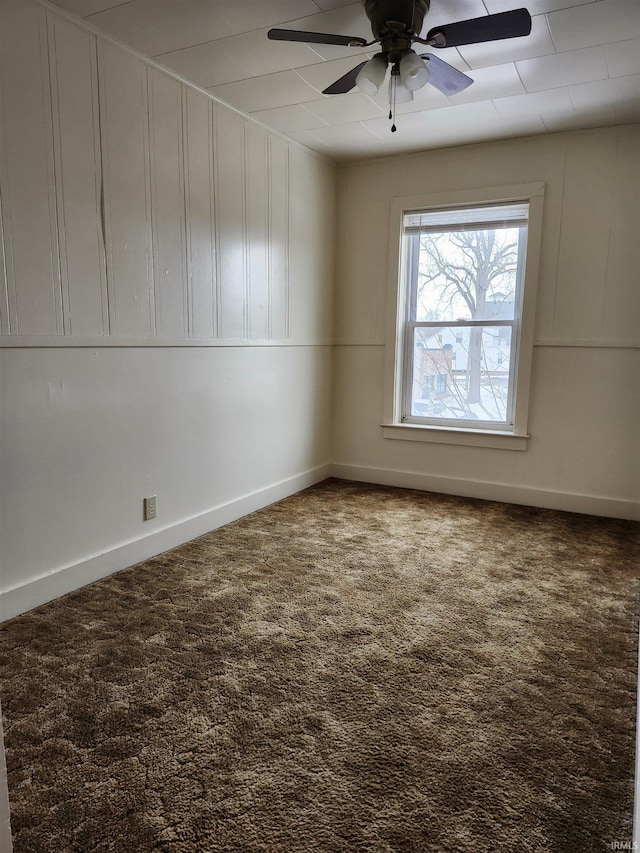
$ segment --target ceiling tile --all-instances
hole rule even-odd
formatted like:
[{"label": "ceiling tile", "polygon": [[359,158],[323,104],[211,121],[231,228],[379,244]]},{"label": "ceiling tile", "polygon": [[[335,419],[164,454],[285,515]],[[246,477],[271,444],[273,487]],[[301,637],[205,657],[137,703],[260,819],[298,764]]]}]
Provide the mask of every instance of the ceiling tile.
[{"label": "ceiling tile", "polygon": [[335,156],[334,155],[329,142],[322,142],[315,137],[312,130],[301,130],[299,131],[293,131],[287,134],[288,137],[316,151],[318,151],[332,157]]},{"label": "ceiling tile", "polygon": [[606,58],[610,77],[626,76],[640,73],[640,39],[632,39],[630,40],[617,42],[606,45]]},{"label": "ceiling tile", "polygon": [[630,39],[640,36],[640,4],[635,0],[601,0],[598,2],[550,13],[548,19],[552,37],[558,51],[565,51],[593,45]]},{"label": "ceiling tile", "polygon": [[[586,5],[590,3],[599,2],[599,0],[534,0],[529,6],[535,10],[535,14],[539,14],[575,6]],[[518,3],[513,0],[484,0],[487,9],[492,14],[508,11],[517,7]],[[524,3],[522,5],[526,6],[528,4]]]},{"label": "ceiling tile", "polygon": [[[252,31],[251,30],[279,25],[305,14],[314,14],[318,5],[314,0],[239,0],[214,0],[216,11],[222,11],[234,27],[236,33]],[[202,0],[206,3],[211,3],[211,0]]]},{"label": "ceiling tile", "polygon": [[634,115],[640,106],[640,75],[632,75],[571,86],[569,90],[571,99],[576,111],[581,112],[600,107],[604,104],[610,104],[614,109],[617,116]]},{"label": "ceiling tile", "polygon": [[82,17],[86,17],[113,7],[126,4],[131,2],[131,0],[55,0],[55,4],[69,12]]},{"label": "ceiling tile", "polygon": [[325,124],[322,120],[308,110],[302,105],[292,105],[284,107],[254,112],[251,116],[262,123],[282,133],[305,130],[319,127]]},{"label": "ceiling tile", "polygon": [[269,40],[267,36],[268,29],[261,29],[223,39],[216,42],[216,48],[223,52],[230,60],[244,68],[246,72],[242,78],[274,73],[309,64],[323,61],[306,43],[288,43],[284,45],[280,42]]},{"label": "ceiling tile", "polygon": [[153,0],[134,0],[128,3],[92,16],[91,22],[118,38],[133,45],[144,54],[154,56],[217,39],[270,26],[287,20],[300,13],[301,8],[308,12],[317,8],[312,0],[244,0],[240,3],[230,0]]},{"label": "ceiling tile", "polygon": [[[322,10],[330,10],[341,7],[351,5],[356,5],[353,0],[315,0],[315,4]],[[362,1],[358,0],[358,3]]]},{"label": "ceiling tile", "polygon": [[569,85],[601,79],[606,79],[608,75],[604,46],[598,46],[542,57],[520,61],[516,63],[517,70],[527,91],[534,92],[558,87],[560,81],[562,85]]},{"label": "ceiling tile", "polygon": [[545,114],[543,121],[545,126],[549,132],[558,132],[593,127],[609,126],[616,123],[615,111],[612,105],[605,104],[592,109],[575,112],[562,111],[557,113],[553,112]]},{"label": "ceiling tile", "polygon": [[202,45],[192,47],[162,55],[157,61],[182,77],[204,88],[216,86],[244,79],[248,76],[246,70],[229,58],[218,46],[220,42],[209,42]]},{"label": "ceiling tile", "polygon": [[541,92],[503,98],[495,100],[495,106],[499,114],[506,118],[531,115],[538,116],[543,116],[548,113],[557,113],[562,111],[573,112],[573,105],[567,88],[558,88]]},{"label": "ceiling tile", "polygon": [[347,154],[355,154],[361,156],[367,156],[375,153],[376,139],[362,124],[356,122],[338,127],[328,127],[307,131],[294,132],[289,135],[294,139],[315,148],[317,143],[321,151],[328,146],[333,156],[341,157]]},{"label": "ceiling tile", "polygon": [[[457,128],[461,131],[465,128],[490,122],[497,118],[496,110],[491,101],[487,102],[450,106],[432,110],[428,112],[415,112],[398,116],[396,122],[398,134],[410,134],[424,131],[426,141],[431,140],[449,130]],[[365,127],[383,138],[390,132],[389,120],[383,118],[364,122]]]},{"label": "ceiling tile", "polygon": [[317,99],[317,92],[297,75],[294,71],[284,71],[278,73],[208,88],[213,95],[230,104],[243,112],[248,113],[305,102]]},{"label": "ceiling tile", "polygon": [[450,96],[452,103],[457,104],[468,103],[481,100],[491,100],[525,93],[525,89],[519,76],[514,63],[507,63],[496,66],[476,69],[469,74],[475,82],[462,92],[455,95]]},{"label": "ceiling tile", "polygon": [[326,96],[321,100],[312,101],[305,105],[308,110],[328,124],[335,125],[344,124],[379,117],[383,114],[383,109],[370,98],[358,91],[353,93],[331,96]]},{"label": "ceiling tile", "polygon": [[471,45],[463,46],[458,49],[463,58],[468,64],[471,69],[517,61],[529,58],[552,54],[556,52],[554,45],[551,39],[544,15],[535,15],[532,20],[532,30],[529,36]]},{"label": "ceiling tile", "polygon": [[106,32],[133,46],[143,54],[155,56],[181,48],[228,36],[236,32],[223,10],[201,0],[165,0],[159,3],[152,0],[135,0],[129,3],[93,16],[91,22]]}]

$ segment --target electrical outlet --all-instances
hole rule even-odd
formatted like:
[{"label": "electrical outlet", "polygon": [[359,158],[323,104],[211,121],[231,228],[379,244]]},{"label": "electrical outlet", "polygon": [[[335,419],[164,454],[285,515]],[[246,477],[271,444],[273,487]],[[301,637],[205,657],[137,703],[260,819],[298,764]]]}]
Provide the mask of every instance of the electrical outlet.
[{"label": "electrical outlet", "polygon": [[144,498],[144,519],[145,521],[153,519],[156,517],[156,496],[153,496]]}]

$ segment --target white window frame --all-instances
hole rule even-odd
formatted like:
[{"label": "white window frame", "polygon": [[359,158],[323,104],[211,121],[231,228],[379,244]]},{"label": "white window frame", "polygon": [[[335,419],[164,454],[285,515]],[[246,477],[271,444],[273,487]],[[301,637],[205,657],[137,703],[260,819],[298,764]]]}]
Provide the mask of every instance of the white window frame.
[{"label": "white window frame", "polygon": [[[545,182],[538,182],[404,197],[392,199],[390,211],[388,319],[386,333],[384,410],[382,428],[384,438],[519,450],[526,450],[529,436],[527,426],[541,239]],[[528,201],[529,210],[520,325],[513,406],[513,427],[509,430],[403,422],[403,403],[405,372],[408,286],[403,254],[403,223],[405,212],[497,204]]]}]

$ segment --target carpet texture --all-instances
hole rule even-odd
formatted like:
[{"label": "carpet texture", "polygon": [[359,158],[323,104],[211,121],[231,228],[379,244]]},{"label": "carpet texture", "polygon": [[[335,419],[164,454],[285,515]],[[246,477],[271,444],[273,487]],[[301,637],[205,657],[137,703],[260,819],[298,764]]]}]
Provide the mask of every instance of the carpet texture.
[{"label": "carpet texture", "polygon": [[85,851],[193,853],[376,853],[438,851],[603,851],[631,839],[634,747],[639,527],[633,523],[329,480],[210,534],[5,623],[0,637],[0,669],[15,853]]}]

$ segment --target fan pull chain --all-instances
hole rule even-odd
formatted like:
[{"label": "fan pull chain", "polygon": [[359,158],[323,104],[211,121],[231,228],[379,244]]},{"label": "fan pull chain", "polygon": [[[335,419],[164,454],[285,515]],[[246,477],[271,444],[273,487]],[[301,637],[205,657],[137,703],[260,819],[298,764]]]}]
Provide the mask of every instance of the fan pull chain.
[{"label": "fan pull chain", "polygon": [[[393,116],[395,112],[396,100],[397,77],[393,74],[391,77],[391,89],[392,95],[391,99],[389,115],[389,120],[393,120]],[[397,129],[394,121],[391,127],[391,132],[395,133]]]}]

